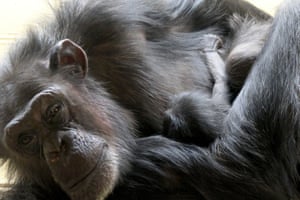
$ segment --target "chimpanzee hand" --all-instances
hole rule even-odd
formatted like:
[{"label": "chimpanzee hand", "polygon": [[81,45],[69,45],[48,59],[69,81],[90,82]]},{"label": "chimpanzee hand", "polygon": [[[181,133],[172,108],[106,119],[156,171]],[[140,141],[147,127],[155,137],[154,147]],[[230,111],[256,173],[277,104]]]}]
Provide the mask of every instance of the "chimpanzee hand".
[{"label": "chimpanzee hand", "polygon": [[211,49],[203,49],[207,59],[207,66],[211,73],[214,82],[214,86],[210,92],[202,90],[198,90],[180,93],[172,98],[169,105],[169,109],[165,113],[163,127],[163,133],[167,136],[176,140],[183,142],[197,144],[201,146],[207,146],[219,135],[219,127],[221,127],[223,119],[229,107],[228,96],[228,92],[226,84],[225,65],[218,51],[222,46],[222,42],[217,36],[213,43]]}]

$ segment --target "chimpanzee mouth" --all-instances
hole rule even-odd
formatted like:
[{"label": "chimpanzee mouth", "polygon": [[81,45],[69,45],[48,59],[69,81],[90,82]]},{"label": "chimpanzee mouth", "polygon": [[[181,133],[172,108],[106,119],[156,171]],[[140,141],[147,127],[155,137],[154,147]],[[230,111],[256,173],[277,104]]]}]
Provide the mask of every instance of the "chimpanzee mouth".
[{"label": "chimpanzee mouth", "polygon": [[77,190],[77,186],[78,187],[83,183],[94,173],[92,172],[95,172],[98,167],[100,163],[101,157],[97,160],[97,161],[92,169],[87,172],[87,174],[71,185],[68,190],[71,191]]},{"label": "chimpanzee mouth", "polygon": [[105,162],[105,160],[107,160],[102,157],[106,157],[105,149],[109,146],[102,144],[100,149],[99,154],[97,157],[97,160],[94,166],[83,176],[78,180],[71,184],[70,185],[67,190],[70,192],[75,191],[79,191],[80,188],[82,188],[82,185],[90,185],[85,183],[85,182],[90,180],[93,175],[94,175],[98,168],[100,168],[101,163]]}]

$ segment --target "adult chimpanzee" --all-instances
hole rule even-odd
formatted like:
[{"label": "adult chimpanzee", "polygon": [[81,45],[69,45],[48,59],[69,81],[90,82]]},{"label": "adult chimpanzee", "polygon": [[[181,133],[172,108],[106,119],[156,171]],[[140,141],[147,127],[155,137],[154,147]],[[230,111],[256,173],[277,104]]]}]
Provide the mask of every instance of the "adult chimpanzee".
[{"label": "adult chimpanzee", "polygon": [[[139,179],[130,180],[132,176],[127,172],[132,171],[132,162],[138,162],[145,150],[150,148],[157,138],[149,138],[143,148],[144,141],[135,141],[134,134],[145,135],[159,131],[162,125],[162,119],[169,97],[184,91],[196,90],[210,95],[214,84],[213,76],[220,77],[215,72],[219,64],[223,68],[221,57],[230,59],[226,63],[232,63],[246,55],[242,60],[250,61],[247,53],[236,57],[234,51],[240,44],[238,39],[254,26],[263,26],[268,23],[270,17],[247,3],[234,0],[196,1],[182,0],[154,1],[136,0],[97,1],[93,0],[83,1],[64,2],[55,13],[55,18],[36,29],[30,30],[24,39],[19,41],[10,51],[7,58],[1,65],[0,94],[0,128],[1,132],[0,155],[10,166],[9,172],[16,175],[16,185],[5,195],[4,199],[74,199],[103,199],[112,191],[116,184],[128,180],[130,188]],[[199,198],[200,194],[188,185],[178,192]],[[174,198],[174,191],[162,187],[162,193],[159,198]],[[249,34],[254,40],[254,44],[261,48],[260,42],[264,37],[264,33],[259,37]],[[172,151],[177,151],[177,143],[171,143],[169,152],[161,151],[167,155]],[[111,198],[139,198],[140,193],[132,196],[111,196]],[[192,156],[187,151],[182,160],[173,160],[179,163]],[[175,183],[170,185],[171,189],[180,176],[169,177]],[[168,174],[168,166],[160,172]],[[113,195],[122,193],[120,188]],[[249,73],[241,68],[241,73]],[[158,151],[162,144],[158,141]],[[150,191],[155,191],[155,183]],[[250,56],[256,56],[259,51],[256,52]],[[238,26],[239,23],[248,27]],[[230,80],[236,80],[231,75]],[[221,38],[223,44],[219,46]],[[190,170],[189,175],[195,173]]]},{"label": "adult chimpanzee", "polygon": [[300,199],[300,163],[299,133],[300,124],[299,91],[300,63],[299,59],[300,51],[299,33],[300,13],[300,0],[289,0],[279,11],[273,23],[268,39],[243,88],[231,107],[223,123],[220,136],[213,142],[209,148],[202,148],[198,146],[178,143],[159,136],[154,136],[137,140],[137,147],[136,158],[133,163],[134,168],[128,175],[130,181],[124,183],[120,188],[115,190],[116,196],[121,194],[129,196],[132,192],[136,199],[167,199],[171,196],[162,197],[165,191],[185,191],[194,189],[195,194],[189,193],[181,198],[174,193],[173,199],[246,200],[281,200]]}]

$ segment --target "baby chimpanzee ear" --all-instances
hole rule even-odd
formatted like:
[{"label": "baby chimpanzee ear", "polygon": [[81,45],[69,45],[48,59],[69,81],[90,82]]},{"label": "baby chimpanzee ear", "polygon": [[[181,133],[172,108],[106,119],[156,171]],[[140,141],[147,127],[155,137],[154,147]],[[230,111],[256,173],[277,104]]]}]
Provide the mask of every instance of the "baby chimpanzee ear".
[{"label": "baby chimpanzee ear", "polygon": [[64,40],[59,41],[54,47],[51,52],[50,61],[50,69],[53,71],[61,70],[70,74],[74,76],[75,77],[83,78],[86,76],[88,69],[88,61],[87,56],[84,50],[78,45],[72,41],[68,39],[64,39]]}]

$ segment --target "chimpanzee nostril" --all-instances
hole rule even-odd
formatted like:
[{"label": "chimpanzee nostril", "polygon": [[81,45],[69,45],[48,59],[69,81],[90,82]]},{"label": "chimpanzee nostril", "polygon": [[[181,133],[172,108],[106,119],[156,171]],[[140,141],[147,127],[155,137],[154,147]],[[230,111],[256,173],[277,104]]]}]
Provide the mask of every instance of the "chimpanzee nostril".
[{"label": "chimpanzee nostril", "polygon": [[46,159],[52,163],[58,162],[60,158],[60,153],[58,152],[49,152],[50,153],[47,153],[46,157],[48,158]]},{"label": "chimpanzee nostril", "polygon": [[62,153],[65,152],[66,148],[65,142],[64,142],[62,138],[56,135],[54,137],[52,134],[52,136],[45,139],[43,147],[44,151],[44,154],[46,158],[49,162],[54,163],[59,161]]}]

